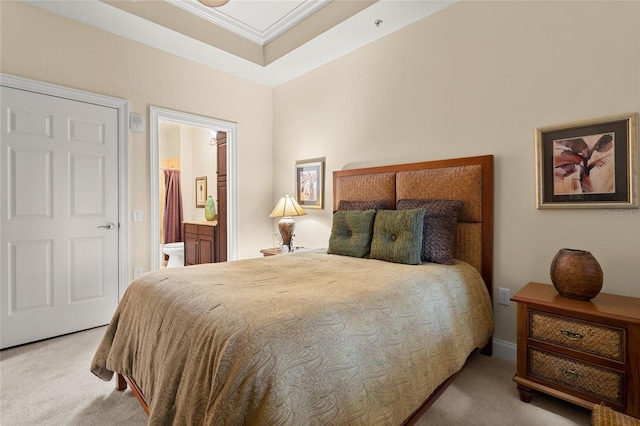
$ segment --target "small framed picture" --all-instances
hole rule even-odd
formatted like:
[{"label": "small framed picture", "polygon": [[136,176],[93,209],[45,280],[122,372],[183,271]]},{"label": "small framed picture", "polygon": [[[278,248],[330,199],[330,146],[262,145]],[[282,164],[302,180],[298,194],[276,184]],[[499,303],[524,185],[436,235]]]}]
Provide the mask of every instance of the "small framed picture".
[{"label": "small framed picture", "polygon": [[536,129],[536,205],[538,209],[569,208],[637,208],[636,189],[636,174],[637,114],[622,115]]},{"label": "small framed picture", "polygon": [[324,158],[317,159],[303,160],[296,162],[296,201],[304,208],[323,209],[324,173]]},{"label": "small framed picture", "polygon": [[207,176],[201,177],[195,177],[195,197],[196,201],[195,204],[196,208],[204,208],[207,197]]}]

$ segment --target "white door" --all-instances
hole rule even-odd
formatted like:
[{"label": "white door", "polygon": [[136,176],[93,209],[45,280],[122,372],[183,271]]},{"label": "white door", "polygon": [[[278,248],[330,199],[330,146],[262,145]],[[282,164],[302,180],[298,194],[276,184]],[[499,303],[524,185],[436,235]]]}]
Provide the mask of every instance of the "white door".
[{"label": "white door", "polygon": [[2,86],[0,110],[0,349],[106,324],[110,321],[118,302],[118,115],[116,109]]}]

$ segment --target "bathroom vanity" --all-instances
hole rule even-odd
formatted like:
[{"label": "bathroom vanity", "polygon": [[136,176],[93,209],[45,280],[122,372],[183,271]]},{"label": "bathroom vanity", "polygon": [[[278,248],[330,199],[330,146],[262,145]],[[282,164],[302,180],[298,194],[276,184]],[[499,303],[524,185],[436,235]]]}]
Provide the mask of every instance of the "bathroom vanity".
[{"label": "bathroom vanity", "polygon": [[214,263],[219,262],[216,248],[218,245],[217,221],[211,221],[209,222],[183,222],[184,248],[184,260],[185,266],[208,263]]}]

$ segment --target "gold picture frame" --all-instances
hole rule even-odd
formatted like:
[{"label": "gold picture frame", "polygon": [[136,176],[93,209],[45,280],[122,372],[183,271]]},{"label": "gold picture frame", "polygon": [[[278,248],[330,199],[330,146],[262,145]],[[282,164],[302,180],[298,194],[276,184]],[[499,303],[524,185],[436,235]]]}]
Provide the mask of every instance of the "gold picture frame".
[{"label": "gold picture frame", "polygon": [[206,175],[201,177],[195,177],[195,208],[204,208],[206,203],[207,195],[207,179]]},{"label": "gold picture frame", "polygon": [[315,158],[317,159],[301,160],[296,162],[296,201],[305,209],[323,209],[324,205],[324,166],[325,158]]},{"label": "gold picture frame", "polygon": [[633,113],[546,127],[536,129],[535,137],[536,163],[536,209],[591,208],[639,208],[636,196],[637,174],[637,114]]}]

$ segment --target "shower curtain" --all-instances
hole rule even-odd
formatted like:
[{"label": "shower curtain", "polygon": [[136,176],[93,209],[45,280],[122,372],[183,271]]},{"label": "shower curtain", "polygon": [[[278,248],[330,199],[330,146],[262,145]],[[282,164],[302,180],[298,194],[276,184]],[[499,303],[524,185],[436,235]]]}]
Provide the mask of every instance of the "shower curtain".
[{"label": "shower curtain", "polygon": [[180,174],[179,170],[164,170],[166,194],[165,199],[164,222],[164,243],[183,242],[182,227],[183,215],[182,200],[180,186]]}]

